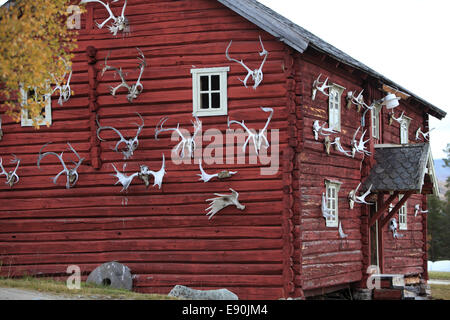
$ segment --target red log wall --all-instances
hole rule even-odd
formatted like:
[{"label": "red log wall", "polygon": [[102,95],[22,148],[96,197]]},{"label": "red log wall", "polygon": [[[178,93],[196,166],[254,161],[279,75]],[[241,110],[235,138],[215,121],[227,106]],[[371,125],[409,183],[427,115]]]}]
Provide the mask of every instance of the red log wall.
[{"label": "red log wall", "polygon": [[[166,126],[179,125],[192,132],[192,68],[231,66],[228,81],[228,114],[231,119],[242,120],[251,128],[263,128],[267,118],[260,106],[275,108],[268,130],[280,129],[279,151],[288,148],[287,120],[287,91],[285,61],[290,55],[283,44],[216,1],[151,1],[136,0],[128,2],[126,13],[131,26],[131,34],[114,38],[107,28],[98,30],[87,17],[92,13],[98,22],[107,17],[103,6],[89,4],[87,12],[83,17],[83,28],[89,24],[92,28],[80,30],[73,66],[72,88],[75,94],[61,107],[55,96],[52,102],[53,125],[36,131],[3,117],[4,138],[0,143],[0,155],[8,164],[11,152],[21,158],[20,181],[11,191],[4,183],[0,183],[0,272],[1,276],[38,275],[64,275],[68,265],[78,264],[85,275],[104,262],[116,260],[127,265],[137,277],[134,284],[139,292],[168,293],[176,283],[200,289],[227,288],[243,299],[269,298],[274,299],[287,296],[293,288],[292,255],[288,247],[292,228],[283,220],[290,215],[292,195],[282,191],[292,183],[281,168],[275,176],[260,176],[260,164],[239,164],[203,165],[207,173],[227,169],[239,172],[229,180],[204,183],[198,180],[198,164],[175,165],[170,160],[170,150],[177,144],[164,132],[158,142],[154,138],[154,128],[162,116],[170,116]],[[163,151],[166,157],[166,173],[161,190],[146,186],[136,177],[127,195],[128,206],[121,205],[124,195],[112,174],[111,162],[122,169],[122,154],[111,151],[118,136],[112,131],[103,131],[101,136],[109,141],[98,143],[94,116],[98,114],[101,124],[114,126],[128,137],[134,136],[138,119],[134,112],[138,112],[145,118],[145,126],[139,138],[139,147],[127,164],[127,172],[137,172],[141,163],[159,171]],[[50,141],[54,142],[45,150],[60,152],[66,149],[68,140],[85,160],[79,171],[80,177],[76,187],[66,190],[63,176],[55,186],[50,179],[62,169],[56,158],[46,156],[39,171],[35,165],[40,147]],[[123,89],[115,99],[109,94],[109,86],[118,84],[119,79],[110,71],[101,76],[105,56],[111,49],[110,64],[123,67],[128,79],[138,79],[136,46],[145,53],[148,65],[143,75],[144,92],[132,103],[127,102]],[[230,50],[232,56],[242,58],[249,66],[257,68],[261,62],[258,35],[270,53],[264,68],[264,80],[257,90],[246,89],[238,79],[245,77],[245,69],[225,58],[225,50],[230,40],[234,42]],[[228,193],[230,187],[239,192],[239,201],[246,206],[245,212],[229,206],[210,220],[205,216],[206,200],[213,197],[215,192]],[[225,133],[227,126],[227,116],[201,118],[204,131],[214,127]],[[115,12],[120,12],[122,2],[110,4]],[[72,160],[70,152],[65,152],[65,158]],[[288,165],[286,174],[292,174]]]}]

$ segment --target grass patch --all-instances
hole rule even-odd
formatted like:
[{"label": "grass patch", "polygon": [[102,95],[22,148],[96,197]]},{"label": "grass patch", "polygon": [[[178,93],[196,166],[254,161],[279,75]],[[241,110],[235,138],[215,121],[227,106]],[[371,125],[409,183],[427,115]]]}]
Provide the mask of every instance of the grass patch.
[{"label": "grass patch", "polygon": [[172,300],[177,298],[170,297],[166,295],[150,294],[143,294],[120,289],[115,289],[105,286],[99,286],[89,283],[82,282],[79,290],[76,289],[72,290],[68,289],[65,281],[58,281],[50,279],[42,278],[25,277],[16,279],[6,278],[0,278],[0,287],[4,287],[21,289],[34,290],[39,292],[59,295],[67,298],[84,299],[92,299],[101,300],[105,299],[136,300]]},{"label": "grass patch", "polygon": [[430,284],[431,291],[431,295],[433,299],[438,300],[450,300],[450,285],[442,285]]},{"label": "grass patch", "polygon": [[429,274],[429,278],[435,280],[450,280],[450,272],[434,272],[432,271],[427,274]]}]

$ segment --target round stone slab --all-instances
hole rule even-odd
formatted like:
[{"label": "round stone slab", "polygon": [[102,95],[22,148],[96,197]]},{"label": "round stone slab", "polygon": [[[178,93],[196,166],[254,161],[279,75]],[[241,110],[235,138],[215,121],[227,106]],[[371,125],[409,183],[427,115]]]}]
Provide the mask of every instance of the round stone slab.
[{"label": "round stone slab", "polygon": [[93,283],[98,285],[102,285],[117,289],[122,289],[131,290],[133,285],[132,281],[132,277],[129,267],[114,261],[103,264],[92,271],[88,277],[86,283]]}]

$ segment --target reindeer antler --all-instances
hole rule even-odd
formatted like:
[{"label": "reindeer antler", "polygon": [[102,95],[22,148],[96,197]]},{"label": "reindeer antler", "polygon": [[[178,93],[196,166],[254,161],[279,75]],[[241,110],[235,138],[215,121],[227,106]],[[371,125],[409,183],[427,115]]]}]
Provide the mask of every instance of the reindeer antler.
[{"label": "reindeer antler", "polygon": [[110,129],[119,135],[119,140],[113,149],[115,152],[119,152],[118,148],[121,143],[125,143],[126,149],[122,150],[123,156],[124,154],[124,159],[128,159],[133,155],[139,144],[138,138],[145,124],[144,120],[140,114],[136,112],[142,122],[141,126],[135,123],[138,127],[137,132],[134,138],[129,138],[131,139],[126,140],[120,132],[120,131],[115,128],[111,126],[101,126],[98,120],[98,114],[96,120],[98,126],[97,133],[98,140],[105,141],[105,140],[101,138],[99,134],[101,130],[105,130]]},{"label": "reindeer antler", "polygon": [[[99,0],[83,0],[79,3],[82,4],[94,2],[99,3],[104,6],[107,11],[109,15],[109,17],[100,24],[96,22],[95,22],[98,28],[102,30],[103,27],[108,21],[113,20],[113,23],[108,27],[111,33],[113,33],[115,37],[116,36],[118,31],[126,31],[129,25],[128,23],[128,19],[124,16],[125,9],[127,5],[127,0],[125,0],[124,5],[121,12],[121,15],[116,17],[113,13],[109,5],[109,3],[105,3]],[[111,2],[116,2],[119,0],[114,0]]]},{"label": "reindeer antler", "polygon": [[64,173],[66,174],[66,188],[68,189],[72,187],[77,183],[78,179],[78,175],[77,171],[79,167],[84,160],[84,158],[81,158],[75,150],[70,143],[67,143],[69,147],[74,153],[77,157],[79,159],[77,163],[74,162],[75,166],[74,168],[68,169],[63,159],[64,152],[58,155],[57,153],[53,152],[47,152],[42,155],[42,150],[48,145],[53,142],[48,142],[40,149],[37,161],[37,165],[40,170],[40,164],[43,158],[49,155],[53,155],[57,157],[63,166],[63,170],[58,173],[53,179],[53,183],[56,184],[59,177]]},{"label": "reindeer antler", "polygon": [[265,49],[261,38],[259,35],[259,39],[262,49],[262,50],[259,54],[260,56],[264,56],[264,58],[259,68],[254,70],[251,70],[241,59],[240,61],[230,57],[229,54],[229,48],[231,47],[232,41],[232,39],[226,49],[225,53],[228,60],[235,62],[239,64],[246,69],[247,73],[247,74],[244,80],[239,79],[239,81],[243,82],[244,85],[247,89],[247,82],[250,77],[251,77],[254,82],[253,89],[256,89],[263,80],[263,74],[262,70],[267,58],[269,53]]},{"label": "reindeer antler", "polygon": [[14,158],[15,159],[10,160],[10,163],[17,163],[16,167],[15,167],[14,171],[7,172],[4,168],[2,163],[2,159],[0,156],[0,170],[1,168],[0,176],[5,175],[6,176],[6,180],[5,184],[9,185],[10,187],[11,188],[20,181],[19,177],[16,173],[19,167],[20,163],[20,159],[17,158],[16,155],[12,154]]}]

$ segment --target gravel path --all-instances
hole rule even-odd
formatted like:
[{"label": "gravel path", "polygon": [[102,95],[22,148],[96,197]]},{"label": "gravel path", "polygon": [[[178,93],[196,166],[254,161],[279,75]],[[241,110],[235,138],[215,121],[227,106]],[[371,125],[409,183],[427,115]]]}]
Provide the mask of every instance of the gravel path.
[{"label": "gravel path", "polygon": [[450,285],[450,280],[428,280],[428,284],[446,285]]},{"label": "gravel path", "polygon": [[70,298],[46,293],[42,293],[37,291],[20,289],[12,288],[0,288],[0,300],[70,300]]}]

